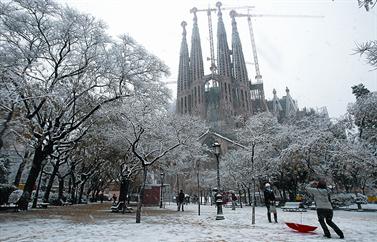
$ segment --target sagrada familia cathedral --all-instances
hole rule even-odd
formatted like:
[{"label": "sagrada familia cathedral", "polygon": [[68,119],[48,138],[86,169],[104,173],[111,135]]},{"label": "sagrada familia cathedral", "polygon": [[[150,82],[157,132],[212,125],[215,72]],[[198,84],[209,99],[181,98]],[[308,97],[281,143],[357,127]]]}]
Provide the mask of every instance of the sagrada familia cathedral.
[{"label": "sagrada familia cathedral", "polygon": [[194,14],[191,41],[191,47],[190,52],[187,42],[187,34],[186,29],[187,23],[183,21],[181,25],[183,29],[179,61],[179,70],[177,84],[177,93],[176,112],[180,114],[186,114],[199,116],[210,123],[215,127],[234,126],[234,122],[236,116],[246,118],[259,112],[268,111],[277,116],[286,115],[297,111],[297,103],[290,97],[288,87],[286,90],[287,95],[282,99],[277,98],[276,91],[273,91],[274,97],[273,101],[267,101],[264,96],[263,83],[256,78],[256,82],[252,83],[248,76],[246,65],[238,30],[235,16],[231,11],[232,33],[231,50],[229,47],[221,9],[221,3],[217,3],[217,40],[216,59],[210,61],[212,62],[209,74],[205,74],[204,67],[200,35],[198,26],[197,9],[190,10]]}]

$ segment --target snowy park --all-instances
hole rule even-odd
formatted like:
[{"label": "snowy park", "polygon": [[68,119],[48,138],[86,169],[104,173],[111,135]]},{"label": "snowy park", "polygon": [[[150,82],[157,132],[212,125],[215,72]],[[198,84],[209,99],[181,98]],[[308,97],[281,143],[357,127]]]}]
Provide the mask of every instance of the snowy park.
[{"label": "snowy park", "polygon": [[348,241],[377,241],[377,40],[376,23],[377,0],[324,0],[320,1],[264,0],[232,0],[138,1],[104,0],[0,0],[0,241],[57,241],[143,241],[214,241],[218,242],[249,241],[323,241],[337,239]]},{"label": "snowy park", "polygon": [[[58,242],[69,241],[158,241],[267,241],[311,241],[329,241],[324,237],[320,227],[310,233],[299,233],[287,227],[284,222],[302,223],[319,227],[315,210],[309,210],[305,212],[282,212],[278,207],[278,223],[269,223],[266,217],[266,207],[256,207],[256,225],[251,225],[251,207],[236,208],[236,211],[229,208],[223,208],[225,220],[215,220],[216,214],[215,206],[201,205],[201,215],[198,216],[196,204],[187,205],[184,212],[177,212],[175,204],[166,204],[165,208],[151,207],[144,208],[143,221],[139,224],[135,224],[134,214],[115,214],[110,212],[110,203],[103,204],[75,205],[71,207],[53,208],[46,210],[35,210],[13,214],[5,213],[0,218],[0,241],[8,242],[17,241],[54,241]],[[334,220],[344,232],[346,241],[376,241],[377,233],[377,212],[365,212],[337,210],[334,213]],[[335,233],[331,230],[333,239],[339,240]],[[79,216],[75,216],[74,211],[78,211]],[[24,217],[25,213],[31,213]],[[90,209],[86,207],[94,207]]]}]

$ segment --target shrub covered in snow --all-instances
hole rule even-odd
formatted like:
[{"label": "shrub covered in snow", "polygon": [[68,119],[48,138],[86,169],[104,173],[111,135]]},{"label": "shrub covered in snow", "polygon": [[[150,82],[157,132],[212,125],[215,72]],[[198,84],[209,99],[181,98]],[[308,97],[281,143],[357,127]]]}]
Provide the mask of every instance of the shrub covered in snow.
[{"label": "shrub covered in snow", "polygon": [[350,205],[359,203],[362,204],[367,204],[367,196],[363,195],[359,193],[356,194],[352,193],[340,193],[336,194],[332,194],[331,197],[331,201],[334,208],[345,206],[349,206]]},{"label": "shrub covered in snow", "polygon": [[9,196],[13,191],[17,189],[14,185],[6,184],[0,184],[0,205],[7,203]]}]

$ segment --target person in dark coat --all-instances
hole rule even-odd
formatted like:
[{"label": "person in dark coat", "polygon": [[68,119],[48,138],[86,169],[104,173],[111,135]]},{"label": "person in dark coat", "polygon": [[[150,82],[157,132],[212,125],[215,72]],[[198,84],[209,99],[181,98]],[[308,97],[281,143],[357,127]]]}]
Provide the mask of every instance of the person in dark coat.
[{"label": "person in dark coat", "polygon": [[235,194],[235,193],[232,192],[231,194],[232,204],[232,210],[235,210],[236,208],[237,202],[237,198]]},{"label": "person in dark coat", "polygon": [[276,224],[277,222],[277,213],[275,205],[275,196],[270,184],[268,183],[265,184],[264,194],[264,198],[265,204],[267,208],[267,217],[269,222],[271,223],[271,213],[275,214],[274,215],[274,220]]},{"label": "person in dark coat", "polygon": [[184,211],[184,207],[185,195],[183,191],[184,190],[180,190],[180,192],[178,196],[178,201],[177,199],[178,203],[178,210],[179,212],[182,207],[182,211]]},{"label": "person in dark coat", "polygon": [[313,181],[309,183],[306,187],[306,189],[314,198],[316,205],[318,220],[324,232],[324,237],[331,238],[330,232],[326,225],[326,223],[336,232],[341,239],[343,239],[344,235],[337,225],[332,221],[333,215],[333,210],[326,184],[325,180],[322,179],[318,181]]},{"label": "person in dark coat", "polygon": [[115,193],[114,193],[112,197],[113,203],[114,204],[116,204],[117,200],[117,197]]}]

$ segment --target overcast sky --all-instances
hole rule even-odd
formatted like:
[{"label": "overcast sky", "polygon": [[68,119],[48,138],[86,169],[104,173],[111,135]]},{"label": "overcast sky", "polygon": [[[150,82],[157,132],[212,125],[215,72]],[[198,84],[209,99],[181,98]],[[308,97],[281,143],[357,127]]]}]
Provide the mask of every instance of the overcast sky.
[{"label": "overcast sky", "polygon": [[[315,108],[326,106],[331,117],[338,117],[346,112],[347,104],[355,100],[351,92],[351,85],[362,83],[371,91],[377,91],[377,71],[367,64],[364,58],[354,54],[355,44],[370,40],[377,40],[377,7],[369,12],[359,8],[355,0],[222,0],[223,7],[246,6],[254,6],[253,14],[280,14],[309,15],[323,16],[323,18],[312,18],[262,17],[253,19],[253,24],[260,68],[264,83],[266,97],[271,100],[274,87],[279,97],[285,95],[285,86],[289,87],[292,97],[297,100],[300,109],[306,106]],[[182,29],[180,24],[184,19],[187,23],[189,49],[191,44],[192,14],[188,11],[193,7],[200,9],[206,9],[209,5],[214,8],[216,1],[200,0],[162,0],[158,1],[148,0],[59,0],[82,12],[89,13],[106,22],[109,28],[109,33],[115,36],[124,33],[128,33],[148,50],[156,55],[170,67],[171,75],[166,81],[176,81],[178,72],[178,63]],[[247,22],[246,18],[238,18],[237,21],[246,61],[250,63],[248,67],[249,78],[254,78],[255,74],[251,45]],[[209,51],[208,25],[206,12],[200,12],[198,18],[204,59],[210,56]],[[223,18],[226,26],[229,46],[231,46],[231,21],[227,10],[223,10]],[[212,15],[214,33],[216,33],[217,17]],[[205,60],[205,73],[209,75],[209,62]],[[170,84],[175,98],[176,92],[176,85]]]}]

